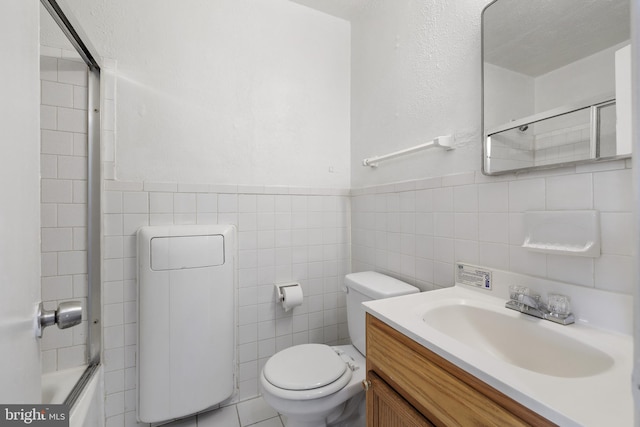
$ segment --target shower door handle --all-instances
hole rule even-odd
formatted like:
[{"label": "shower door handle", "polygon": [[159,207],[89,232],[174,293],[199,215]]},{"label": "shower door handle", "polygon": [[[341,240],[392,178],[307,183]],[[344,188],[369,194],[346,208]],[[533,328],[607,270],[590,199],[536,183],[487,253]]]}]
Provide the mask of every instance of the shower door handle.
[{"label": "shower door handle", "polygon": [[64,329],[75,326],[81,323],[82,319],[82,305],[80,301],[69,301],[60,303],[57,310],[45,310],[42,301],[39,305],[36,318],[36,336],[41,339],[44,328],[57,323],[59,329]]}]

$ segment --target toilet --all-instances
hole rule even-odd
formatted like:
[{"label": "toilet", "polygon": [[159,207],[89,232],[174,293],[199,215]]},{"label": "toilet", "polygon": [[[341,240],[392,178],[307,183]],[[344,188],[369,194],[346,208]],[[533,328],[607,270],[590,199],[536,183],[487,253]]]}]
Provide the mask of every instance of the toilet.
[{"label": "toilet", "polygon": [[375,272],[369,271],[349,274],[345,276],[345,287],[347,294],[347,322],[352,345],[332,346],[321,344],[303,344],[287,348],[273,355],[265,364],[260,377],[260,386],[264,400],[274,409],[287,417],[287,427],[354,427],[365,426],[364,405],[365,395],[361,384],[366,375],[365,344],[365,312],[360,303],[367,301],[415,293],[419,292],[418,288],[388,276]]}]

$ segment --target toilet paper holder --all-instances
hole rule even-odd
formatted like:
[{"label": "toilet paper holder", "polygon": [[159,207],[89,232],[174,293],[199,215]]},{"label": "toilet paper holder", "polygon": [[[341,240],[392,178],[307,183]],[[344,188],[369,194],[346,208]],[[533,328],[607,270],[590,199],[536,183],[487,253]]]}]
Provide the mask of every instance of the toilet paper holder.
[{"label": "toilet paper holder", "polygon": [[291,282],[293,283],[276,284],[274,285],[276,290],[277,301],[281,303],[285,300],[284,299],[283,288],[290,287],[300,287],[300,284],[296,282]]}]

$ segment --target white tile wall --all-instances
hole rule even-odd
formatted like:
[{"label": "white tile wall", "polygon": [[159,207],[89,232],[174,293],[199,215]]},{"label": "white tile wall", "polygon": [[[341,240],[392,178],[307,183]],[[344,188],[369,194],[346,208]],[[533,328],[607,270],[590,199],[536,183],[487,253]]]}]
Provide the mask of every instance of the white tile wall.
[{"label": "white tile wall", "polygon": [[[352,191],[352,271],[373,269],[393,275],[426,290],[454,285],[454,262],[460,261],[557,280],[573,284],[632,295],[632,185],[630,165],[619,161],[595,168],[582,166],[555,171],[516,176],[486,177],[477,173],[474,184],[469,184],[469,173],[442,178],[439,186],[436,180],[430,181],[431,190],[398,190],[411,187],[405,182],[402,187],[389,185]],[[524,238],[523,213],[528,210],[575,210],[596,209],[601,212],[602,255],[596,259],[542,254],[529,251],[521,247]]]},{"label": "white tile wall", "polygon": [[[314,194],[268,194],[269,188],[261,188],[262,194],[240,193],[217,193],[218,186],[145,183],[141,184],[106,181],[103,196],[103,324],[107,425],[130,425],[135,419],[135,398],[136,308],[136,249],[135,234],[139,226],[186,223],[232,223],[238,226],[237,341],[239,391],[231,401],[243,401],[258,395],[258,375],[265,361],[277,351],[295,344],[311,342],[334,344],[348,342],[344,296],[341,290],[342,277],[349,271],[350,202],[347,191],[319,191]],[[275,301],[273,283],[300,281],[305,296],[303,305],[287,313]]]},{"label": "white tile wall", "polygon": [[553,210],[593,209],[593,174],[579,174],[551,177],[547,179],[546,194],[546,209]]},{"label": "white tile wall", "polygon": [[[62,51],[58,49],[58,57],[41,56],[41,172],[41,203],[42,299],[49,309],[56,308],[59,302],[67,300],[81,300],[86,307],[87,286],[86,271],[86,182],[87,178],[86,91],[87,81],[86,68],[82,62],[62,58]],[[86,349],[85,340],[87,325],[85,320],[80,327],[62,331],[52,328],[45,330],[42,345],[42,371],[47,372],[74,367],[86,363]]]}]

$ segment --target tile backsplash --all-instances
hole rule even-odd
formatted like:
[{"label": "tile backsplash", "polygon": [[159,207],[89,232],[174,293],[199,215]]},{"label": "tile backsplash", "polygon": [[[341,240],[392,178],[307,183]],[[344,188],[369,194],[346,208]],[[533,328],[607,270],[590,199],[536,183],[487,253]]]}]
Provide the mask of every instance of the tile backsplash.
[{"label": "tile backsplash", "polygon": [[[447,177],[353,190],[352,207],[352,271],[373,269],[393,275],[426,290],[453,285],[454,263],[460,261],[618,293],[632,294],[633,272],[632,245],[632,172],[628,161],[618,161],[560,169],[553,172],[486,177],[477,172],[473,172]],[[600,258],[587,258],[536,253],[521,247],[524,240],[524,212],[531,210],[576,210],[593,209],[600,211],[602,248]]]}]

